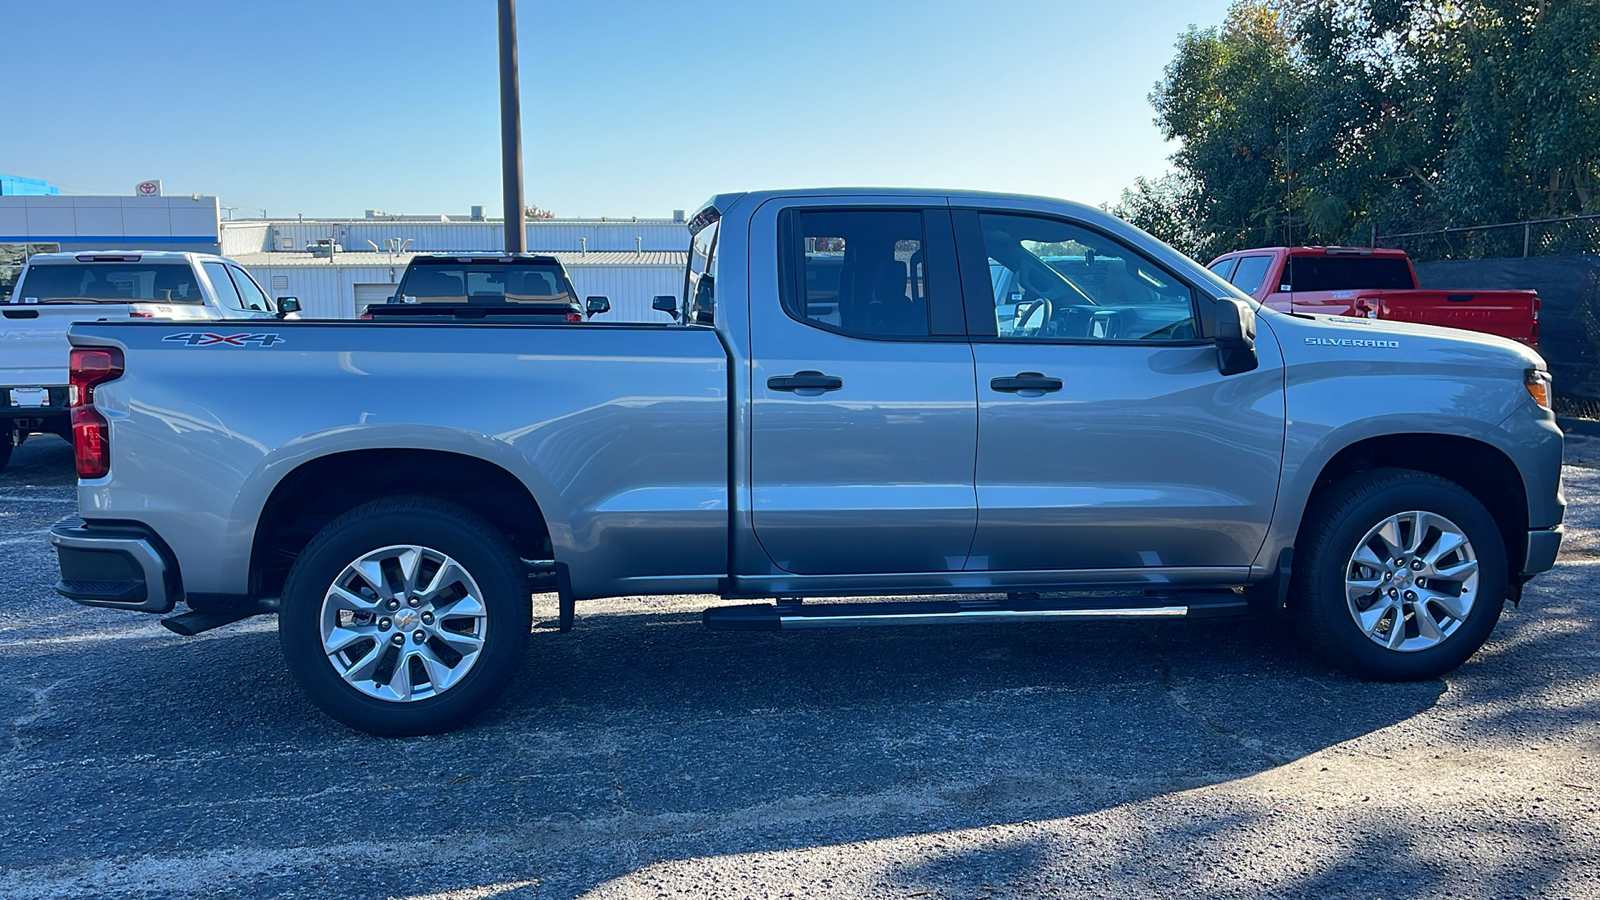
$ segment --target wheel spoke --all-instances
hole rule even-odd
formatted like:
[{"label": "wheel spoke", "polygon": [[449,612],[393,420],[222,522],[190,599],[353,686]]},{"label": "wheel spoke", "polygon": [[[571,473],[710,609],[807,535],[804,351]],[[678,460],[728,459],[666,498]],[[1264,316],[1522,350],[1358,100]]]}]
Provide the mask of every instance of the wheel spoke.
[{"label": "wheel spoke", "polygon": [[1347,600],[1352,602],[1360,600],[1380,589],[1384,579],[1380,578],[1367,579],[1347,579]]},{"label": "wheel spoke", "polygon": [[416,582],[417,575],[423,560],[423,554],[416,548],[408,548],[397,555],[396,559],[401,571],[403,588],[406,593],[413,594],[418,592],[418,586]]},{"label": "wheel spoke", "polygon": [[351,565],[350,569],[360,576],[377,593],[380,598],[392,597],[393,593],[386,580],[381,569],[381,559],[375,556],[369,556]]},{"label": "wheel spoke", "polygon": [[1387,570],[1387,560],[1379,559],[1376,553],[1364,542],[1356,549],[1351,561],[1374,571],[1383,572]]},{"label": "wheel spoke", "polygon": [[369,651],[348,668],[341,673],[345,681],[353,684],[359,681],[371,682],[374,674],[385,653],[388,645],[381,641],[376,643]]},{"label": "wheel spoke", "polygon": [[413,688],[411,681],[410,666],[410,660],[415,651],[402,650],[389,683],[389,687],[397,696],[399,700],[404,701],[411,699]]},{"label": "wheel spoke", "polygon": [[1463,621],[1470,612],[1471,603],[1469,599],[1439,591],[1424,588],[1419,590],[1422,599],[1441,608],[1450,618]]},{"label": "wheel spoke", "polygon": [[1429,566],[1419,573],[1427,578],[1436,579],[1441,579],[1453,582],[1464,582],[1476,574],[1478,570],[1478,562],[1474,560],[1467,560],[1445,569],[1440,569],[1435,566]]},{"label": "wheel spoke", "polygon": [[1367,635],[1375,640],[1383,640],[1378,628],[1387,614],[1393,610],[1397,610],[1397,606],[1391,602],[1381,602],[1375,604],[1367,610],[1357,613],[1357,621]]},{"label": "wheel spoke", "polygon": [[360,640],[370,639],[381,642],[375,626],[353,626],[335,627],[324,641],[325,650],[330,656],[343,651]]},{"label": "wheel spoke", "polygon": [[471,656],[481,650],[484,642],[482,638],[472,635],[456,633],[441,629],[435,633],[439,639],[465,657]]},{"label": "wheel spoke", "polygon": [[1392,516],[1381,524],[1375,531],[1374,536],[1384,543],[1389,560],[1403,556],[1404,549],[1400,531],[1400,516]]},{"label": "wheel spoke", "polygon": [[1444,639],[1446,635],[1440,630],[1426,604],[1420,602],[1412,604],[1413,612],[1413,619],[1417,624],[1419,637],[1435,643]]},{"label": "wheel spoke", "polygon": [[447,560],[434,575],[429,584],[418,589],[418,594],[426,599],[430,599],[440,591],[459,581],[464,580],[465,572],[455,561]]},{"label": "wheel spoke", "polygon": [[441,692],[451,686],[455,679],[455,670],[451,667],[446,665],[431,649],[424,646],[417,654],[421,660],[427,673],[431,687],[435,693]]},{"label": "wheel spoke", "polygon": [[1385,645],[1392,650],[1398,650],[1405,640],[1406,626],[1402,608],[1396,604],[1394,608],[1394,613],[1389,631],[1385,637]]},{"label": "wheel spoke", "polygon": [[376,611],[379,600],[369,600],[339,586],[335,584],[330,590],[325,601],[325,608],[337,611],[347,611],[355,613],[372,613]]},{"label": "wheel spoke", "polygon": [[1468,543],[1466,536],[1462,534],[1449,531],[1442,531],[1439,539],[1422,557],[1425,564],[1431,568],[1436,567],[1439,560],[1453,553]]},{"label": "wheel spoke", "polygon": [[485,608],[475,595],[469,594],[442,606],[435,607],[435,615],[441,620],[448,618],[482,618],[485,614]]}]

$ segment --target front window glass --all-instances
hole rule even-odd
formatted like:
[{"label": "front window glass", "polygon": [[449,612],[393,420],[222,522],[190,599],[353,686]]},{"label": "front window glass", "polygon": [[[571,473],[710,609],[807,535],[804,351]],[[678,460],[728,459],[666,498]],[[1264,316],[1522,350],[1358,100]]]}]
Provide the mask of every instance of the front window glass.
[{"label": "front window glass", "polygon": [[508,303],[565,304],[575,302],[575,298],[560,268],[555,266],[523,264],[416,264],[406,273],[398,293],[405,302],[494,304]]},{"label": "front window glass", "polygon": [[980,220],[993,290],[997,333],[1001,338],[1138,341],[1188,341],[1196,338],[1192,289],[1117,240],[1081,227],[1050,219],[1016,215],[982,214]]},{"label": "front window glass", "polygon": [[805,211],[798,213],[798,282],[785,291],[784,304],[794,317],[862,336],[927,336],[929,332],[921,211],[851,211]]},{"label": "front window glass", "polygon": [[244,309],[243,301],[226,270],[224,264],[213,262],[203,262],[202,266],[221,304],[231,309],[240,310]]},{"label": "front window glass", "polygon": [[248,274],[239,268],[230,266],[229,268],[234,278],[235,283],[243,297],[246,308],[255,311],[271,312],[274,308],[263,292]]},{"label": "front window glass", "polygon": [[1245,293],[1253,295],[1261,286],[1272,261],[1272,256],[1251,256],[1241,258],[1237,269],[1229,280],[1236,287]]},{"label": "front window glass", "polygon": [[718,219],[694,234],[690,248],[686,281],[686,294],[687,302],[683,318],[686,324],[710,324],[714,322],[715,308],[716,250],[720,223]]},{"label": "front window glass", "polygon": [[191,267],[185,263],[142,263],[75,263],[38,265],[29,270],[13,300],[24,303],[128,303],[132,302],[201,303],[201,294]]}]

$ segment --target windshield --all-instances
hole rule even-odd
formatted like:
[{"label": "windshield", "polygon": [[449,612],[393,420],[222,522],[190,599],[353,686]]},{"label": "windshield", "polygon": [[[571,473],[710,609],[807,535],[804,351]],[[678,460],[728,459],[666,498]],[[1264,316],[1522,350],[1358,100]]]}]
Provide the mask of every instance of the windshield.
[{"label": "windshield", "polygon": [[94,263],[37,265],[27,270],[11,299],[13,303],[36,304],[65,303],[129,303],[133,302],[200,303],[202,296],[191,265],[181,262],[153,262],[149,263]]},{"label": "windshield", "polygon": [[403,303],[430,303],[495,304],[505,303],[566,304],[577,302],[574,293],[561,267],[543,264],[462,263],[413,265],[406,274],[397,293]]}]

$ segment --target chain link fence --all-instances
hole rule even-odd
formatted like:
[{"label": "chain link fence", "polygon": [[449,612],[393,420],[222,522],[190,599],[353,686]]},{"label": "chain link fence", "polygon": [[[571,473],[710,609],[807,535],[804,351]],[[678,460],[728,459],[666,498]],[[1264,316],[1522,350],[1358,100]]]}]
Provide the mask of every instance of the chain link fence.
[{"label": "chain link fence", "polygon": [[1600,215],[1578,216],[1375,236],[1372,242],[1377,246],[1404,250],[1415,261],[1451,260],[1591,255],[1600,254]]}]

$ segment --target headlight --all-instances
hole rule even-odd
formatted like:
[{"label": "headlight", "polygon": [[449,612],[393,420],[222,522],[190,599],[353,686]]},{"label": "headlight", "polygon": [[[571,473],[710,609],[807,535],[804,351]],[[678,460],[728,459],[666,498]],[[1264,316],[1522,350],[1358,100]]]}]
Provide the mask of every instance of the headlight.
[{"label": "headlight", "polygon": [[1549,372],[1538,369],[1527,369],[1525,376],[1525,386],[1531,397],[1543,408],[1551,409],[1551,402],[1552,378]]}]

